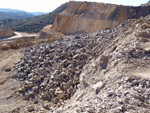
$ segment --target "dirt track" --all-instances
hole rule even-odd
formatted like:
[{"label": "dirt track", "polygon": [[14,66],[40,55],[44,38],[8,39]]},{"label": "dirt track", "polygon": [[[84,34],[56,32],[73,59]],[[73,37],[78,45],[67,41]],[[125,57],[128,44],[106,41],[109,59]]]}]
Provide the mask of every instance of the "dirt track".
[{"label": "dirt track", "polygon": [[2,41],[16,39],[26,37],[36,37],[37,34],[35,33],[30,33],[32,34],[21,32],[14,32],[15,34],[15,36],[5,38],[1,38],[0,41],[2,40]]}]

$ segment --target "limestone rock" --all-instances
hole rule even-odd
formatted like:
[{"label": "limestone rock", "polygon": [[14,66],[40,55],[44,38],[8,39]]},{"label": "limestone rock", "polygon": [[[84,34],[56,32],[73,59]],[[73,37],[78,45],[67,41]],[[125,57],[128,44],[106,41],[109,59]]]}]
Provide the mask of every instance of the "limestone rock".
[{"label": "limestone rock", "polygon": [[141,8],[140,12],[136,7],[125,6],[121,6],[112,4],[96,3],[80,2],[70,1],[67,6],[66,10],[59,14],[57,16],[53,24],[52,28],[55,29],[55,30],[65,34],[90,33],[94,32],[98,30],[103,30],[107,28],[113,28],[120,24],[127,19],[135,19],[140,17],[141,16],[146,16],[150,13],[149,12],[145,12],[145,10],[150,10],[150,9],[147,9],[147,7],[139,7]]},{"label": "limestone rock", "polygon": [[57,97],[59,99],[61,99],[65,97],[65,92],[60,93]]},{"label": "limestone rock", "polygon": [[33,105],[29,105],[28,107],[27,105],[27,110],[30,112],[34,111],[34,109]]},{"label": "limestone rock", "polygon": [[50,109],[48,104],[44,104],[43,107],[44,108],[48,110]]},{"label": "limestone rock", "polygon": [[105,84],[106,83],[104,83],[100,81],[101,82],[99,82],[92,86],[94,87],[91,87],[95,90],[95,94],[98,94],[103,87],[104,89]]},{"label": "limestone rock", "polygon": [[97,62],[104,70],[107,66],[108,60],[108,56],[101,56],[98,60],[97,58]]}]

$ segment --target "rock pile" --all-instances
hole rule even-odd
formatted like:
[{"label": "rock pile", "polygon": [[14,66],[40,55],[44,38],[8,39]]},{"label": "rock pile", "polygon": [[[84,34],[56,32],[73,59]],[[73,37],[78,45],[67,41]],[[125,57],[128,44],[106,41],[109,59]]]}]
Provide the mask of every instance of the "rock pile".
[{"label": "rock pile", "polygon": [[[137,21],[135,20],[127,21],[121,25],[116,28],[112,29],[108,29],[100,31],[90,34],[83,34],[72,36],[66,38],[60,39],[50,43],[32,46],[27,48],[23,50],[25,56],[14,66],[17,71],[17,75],[12,76],[21,81],[22,84],[19,91],[23,95],[24,99],[31,99],[34,103],[38,103],[39,100],[46,100],[50,101],[54,104],[60,105],[64,103],[65,100],[70,99],[64,105],[59,107],[58,109],[53,107],[52,110],[48,103],[42,106],[47,110],[57,111],[55,113],[61,113],[74,112],[81,113],[79,112],[101,113],[106,112],[110,113],[115,112],[115,113],[126,112],[143,112],[148,113],[150,106],[150,80],[134,76],[126,72],[130,71],[125,69],[133,67],[135,68],[139,66],[139,69],[144,69],[144,66],[149,69],[150,53],[149,48],[150,48],[148,27],[150,16],[147,17],[147,22],[142,18]],[[132,74],[136,75],[135,73]]]},{"label": "rock pile", "polygon": [[[100,49],[94,47],[100,46],[99,43],[102,43],[102,37],[104,41],[109,41],[109,38],[104,39],[104,35],[106,38],[107,36],[112,31],[108,31],[104,30],[94,34],[86,36],[84,35],[79,35],[61,39],[48,44],[34,45],[36,46],[29,47],[24,50],[24,58],[23,58],[16,64],[15,69],[17,70],[17,74],[13,76],[22,82],[22,86],[19,90],[23,95],[25,99],[29,99],[32,98],[36,100],[39,99],[48,100],[57,103],[70,98],[75,92],[77,89],[79,82],[79,76],[81,72],[84,65],[88,63],[91,59],[92,58],[96,57],[99,53]],[[93,36],[98,35],[97,38]],[[88,37],[90,36],[91,38]]]},{"label": "rock pile", "polygon": [[[109,80],[108,79],[106,83],[105,81],[105,86],[101,87],[100,91],[96,94],[92,93],[93,94],[88,93],[87,95],[85,92],[85,94],[81,92],[77,97],[76,100],[81,103],[80,104],[72,106],[71,105],[69,106],[65,109],[61,107],[53,113],[63,113],[68,112],[72,110],[75,113],[83,113],[81,112],[88,113],[132,113],[149,113],[150,107],[150,79],[142,79],[142,78],[131,75],[120,75],[116,77]],[[93,91],[89,88],[91,92]],[[99,85],[99,83],[95,84],[98,85]],[[92,95],[91,97],[88,95]],[[81,96],[82,94],[82,98]],[[85,101],[84,99],[85,97]]]}]

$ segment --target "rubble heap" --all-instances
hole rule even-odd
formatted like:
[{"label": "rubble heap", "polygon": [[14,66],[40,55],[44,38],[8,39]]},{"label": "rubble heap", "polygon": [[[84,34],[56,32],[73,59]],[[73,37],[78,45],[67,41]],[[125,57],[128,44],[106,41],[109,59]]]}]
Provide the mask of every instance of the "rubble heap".
[{"label": "rubble heap", "polygon": [[[150,38],[149,40],[150,32],[150,16],[147,17],[136,20],[129,20],[120,25],[113,29],[107,29],[95,32],[91,34],[82,34],[68,37],[57,40],[53,42],[29,47],[23,50],[24,56],[15,66],[17,73],[13,77],[21,81],[22,85],[19,91],[23,95],[24,99],[33,100],[36,102],[39,100],[46,100],[50,101],[54,104],[64,104],[58,108],[51,110],[57,113],[78,112],[76,113],[85,112],[95,113],[110,112],[131,112],[135,111],[144,112],[148,112],[150,107],[150,81],[148,78],[144,78],[144,76],[139,77],[133,72],[132,68],[138,69],[140,71],[144,69],[149,69],[150,55]],[[44,104],[44,108],[48,108],[48,106]]]},{"label": "rubble heap", "polygon": [[[105,39],[105,37],[110,34],[111,30],[102,30],[104,31],[100,31],[99,36],[96,32],[97,37],[89,38],[89,36],[83,35],[77,35],[73,37],[65,38],[58,40],[48,44],[34,45],[36,46],[29,47],[24,50],[24,58],[22,58],[15,67],[18,73],[13,76],[21,81],[22,81],[22,86],[19,90],[23,95],[26,99],[35,98],[35,100],[40,99],[52,101],[55,103],[59,102],[59,101],[68,99],[74,94],[77,89],[79,82],[79,76],[82,70],[83,66],[89,62],[93,57],[97,57],[99,53],[99,48],[93,48],[99,46],[99,43],[106,42],[104,41],[109,41],[109,38]],[[102,37],[105,40],[101,42]]]}]

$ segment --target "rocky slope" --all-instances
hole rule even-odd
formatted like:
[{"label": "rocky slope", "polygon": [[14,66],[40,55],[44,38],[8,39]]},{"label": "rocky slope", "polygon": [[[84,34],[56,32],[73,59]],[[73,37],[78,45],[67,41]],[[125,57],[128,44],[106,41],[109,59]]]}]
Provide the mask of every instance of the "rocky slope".
[{"label": "rocky slope", "polygon": [[[71,99],[65,103],[65,105],[58,108],[54,113],[65,113],[69,112],[80,113],[82,112],[87,113],[128,113],[139,113],[143,112],[148,113],[150,109],[150,79],[149,72],[148,68],[150,67],[149,61],[150,61],[149,45],[149,41],[150,16],[145,18],[141,18],[137,21],[133,20],[128,21],[128,22],[121,25],[116,28],[109,31],[102,31],[91,34],[90,38],[97,38],[90,51],[96,51],[97,55],[86,65],[85,64],[80,75],[80,84],[77,91]],[[95,42],[97,44],[94,46]],[[105,33],[105,35],[101,35]]]},{"label": "rocky slope", "polygon": [[132,112],[139,113],[143,112],[148,113],[150,109],[150,78],[149,73],[150,63],[150,16],[145,17],[141,17],[140,19],[129,20],[120,25],[113,29],[100,30],[91,34],[82,34],[68,37],[60,39],[50,43],[32,46],[27,48],[23,50],[24,56],[18,63],[14,66],[17,72],[13,77],[21,82],[21,87],[17,90],[24,99],[30,101],[30,104],[21,107],[16,109],[17,112],[26,112],[30,111],[37,112],[45,111],[43,112],[66,113],[71,113],[69,112],[80,113],[82,112],[87,113],[125,113]]},{"label": "rocky slope", "polygon": [[58,14],[53,24],[53,29],[62,33],[66,34],[85,33],[90,33],[94,32],[98,30],[103,30],[107,28],[113,28],[120,24],[124,21],[128,19],[134,19],[144,16],[144,17],[148,15],[150,11],[150,9],[149,7],[145,7],[139,6],[140,7],[122,6],[110,4],[99,3],[81,2],[70,1],[67,6],[66,11],[65,9],[62,13]]}]

